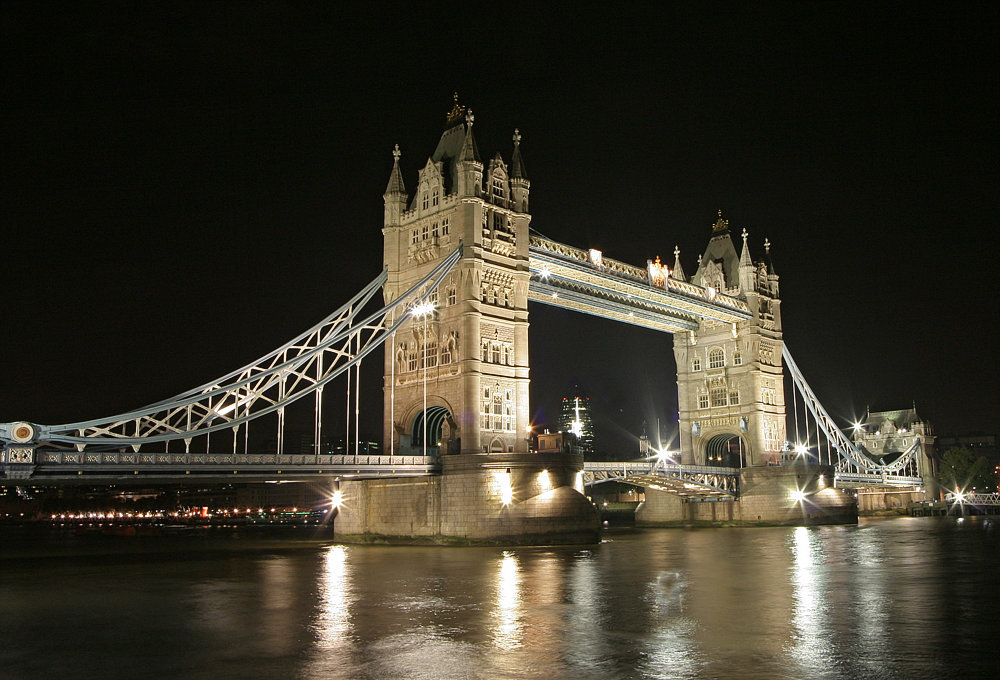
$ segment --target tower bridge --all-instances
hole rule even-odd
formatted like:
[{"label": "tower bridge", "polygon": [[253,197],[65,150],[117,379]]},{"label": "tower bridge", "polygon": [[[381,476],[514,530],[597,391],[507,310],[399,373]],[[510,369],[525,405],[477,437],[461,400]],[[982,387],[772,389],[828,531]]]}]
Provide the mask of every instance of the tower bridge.
[{"label": "tower bridge", "polygon": [[[687,276],[675,247],[673,266],[649,260],[643,268],[547,238],[531,229],[530,186],[516,130],[509,165],[498,152],[487,162],[481,157],[474,136],[474,115],[456,102],[438,144],[418,174],[413,195],[405,189],[398,145],[384,195],[383,272],[319,324],[253,363],[192,390],[126,414],[57,426],[18,422],[0,424],[4,479],[25,482],[227,479],[332,479],[344,487],[340,525],[347,533],[526,541],[589,540],[596,529],[594,509],[582,494],[584,485],[614,480],[646,486],[649,521],[696,517],[676,504],[715,499],[732,521],[851,521],[850,503],[836,483],[916,486],[932,479],[931,463],[920,442],[890,463],[879,462],[839,430],[811,389],[783,342],[779,280],[765,239],[763,258],[754,260],[745,228],[735,246],[728,221],[719,213],[693,275]],[[578,456],[530,452],[528,301],[565,308],[670,334],[677,367],[679,462],[586,463]],[[325,388],[341,376],[354,385],[354,432],[358,429],[360,363],[378,348],[384,348],[383,410],[385,457],[321,455]],[[316,455],[291,455],[284,451],[285,410],[297,402],[313,406]],[[276,451],[253,451],[248,437],[251,424],[275,428]],[[379,290],[384,306],[367,313]],[[793,409],[786,402],[786,377],[790,379]]]}]

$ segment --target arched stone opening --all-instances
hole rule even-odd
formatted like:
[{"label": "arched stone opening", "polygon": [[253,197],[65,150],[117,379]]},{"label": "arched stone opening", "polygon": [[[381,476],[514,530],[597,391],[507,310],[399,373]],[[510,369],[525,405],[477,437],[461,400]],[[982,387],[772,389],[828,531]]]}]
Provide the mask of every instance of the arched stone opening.
[{"label": "arched stone opening", "polygon": [[740,435],[731,433],[722,433],[709,438],[705,444],[705,464],[709,466],[739,468],[747,466],[749,459],[749,449],[745,441]]},{"label": "arched stone opening", "polygon": [[427,406],[426,411],[418,411],[413,420],[411,432],[411,440],[413,449],[423,450],[425,426],[424,421],[426,414],[427,455],[437,455],[445,447],[448,452],[457,446],[457,428],[448,409],[439,405]]}]

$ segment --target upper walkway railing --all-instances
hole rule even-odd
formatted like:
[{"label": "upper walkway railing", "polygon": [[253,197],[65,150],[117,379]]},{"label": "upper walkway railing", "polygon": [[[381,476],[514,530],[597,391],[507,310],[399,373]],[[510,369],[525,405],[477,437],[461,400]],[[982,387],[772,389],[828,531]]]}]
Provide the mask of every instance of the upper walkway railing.
[{"label": "upper walkway railing", "polygon": [[529,286],[529,300],[557,306],[671,333],[695,330],[701,318],[726,323],[735,323],[752,316],[744,301],[715,290],[672,278],[668,275],[656,276],[646,269],[605,257],[599,251],[578,249],[534,234],[529,239],[529,268],[532,276]]}]

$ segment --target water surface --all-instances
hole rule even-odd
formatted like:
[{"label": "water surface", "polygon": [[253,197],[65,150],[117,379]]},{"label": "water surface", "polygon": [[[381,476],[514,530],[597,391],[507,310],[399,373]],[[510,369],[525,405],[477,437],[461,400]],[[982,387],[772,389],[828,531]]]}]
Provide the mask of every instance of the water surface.
[{"label": "water surface", "polygon": [[994,677],[1000,613],[1000,533],[993,518],[903,518],[843,527],[614,531],[598,546],[514,549],[356,546],[277,540],[240,543],[231,537],[197,542],[162,537],[146,539],[142,552],[105,547],[97,553],[22,557],[7,545],[0,584],[0,677],[9,678],[380,678],[899,678]]}]

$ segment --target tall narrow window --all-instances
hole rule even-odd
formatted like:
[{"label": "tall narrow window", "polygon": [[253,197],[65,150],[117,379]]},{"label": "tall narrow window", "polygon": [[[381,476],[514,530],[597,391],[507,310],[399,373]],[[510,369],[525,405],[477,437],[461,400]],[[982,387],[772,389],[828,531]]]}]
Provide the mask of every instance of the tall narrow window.
[{"label": "tall narrow window", "polygon": [[427,210],[429,206],[429,200],[428,195],[426,191],[425,191],[423,192],[422,193],[422,208],[423,210]]},{"label": "tall narrow window", "polygon": [[708,359],[710,369],[723,367],[725,364],[725,358],[723,350],[718,348],[714,348],[709,352]]},{"label": "tall narrow window", "polygon": [[439,190],[436,186],[432,192],[432,205],[436,207],[439,203]]},{"label": "tall narrow window", "polygon": [[729,391],[729,405],[740,405],[740,400],[739,393],[738,389],[734,389]]},{"label": "tall narrow window", "polygon": [[701,359],[698,357],[694,357],[692,361],[692,371],[701,371],[702,369]]},{"label": "tall narrow window", "polygon": [[457,292],[455,288],[449,288],[447,295],[447,304],[450,306],[457,304]]},{"label": "tall narrow window", "polygon": [[709,408],[709,398],[707,394],[702,394],[698,396],[698,408],[703,409]]},{"label": "tall narrow window", "polygon": [[449,235],[449,218],[443,218],[441,226],[441,235]]},{"label": "tall narrow window", "polygon": [[733,365],[738,366],[742,365],[742,355],[740,351],[736,350],[733,355]]}]

